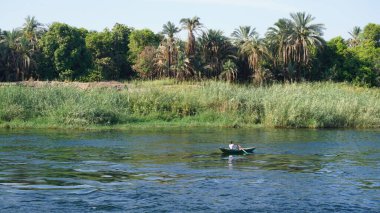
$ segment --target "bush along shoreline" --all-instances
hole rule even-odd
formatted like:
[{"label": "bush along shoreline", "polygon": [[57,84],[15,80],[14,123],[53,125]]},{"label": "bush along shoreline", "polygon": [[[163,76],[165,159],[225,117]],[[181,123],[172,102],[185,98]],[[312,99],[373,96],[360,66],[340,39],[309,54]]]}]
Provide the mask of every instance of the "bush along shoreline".
[{"label": "bush along shoreline", "polygon": [[198,82],[187,82],[177,83],[173,80],[158,80],[154,81],[137,81],[126,84],[122,87],[89,87],[84,89],[76,86],[74,82],[67,85],[59,85],[43,84],[37,87],[32,87],[18,84],[0,86],[0,128],[63,128],[86,129],[110,129],[164,127],[224,127],[237,128],[241,127],[302,128],[380,128],[380,90],[376,88],[364,88],[342,83],[332,83],[328,82],[318,83],[277,84],[266,87],[257,87],[212,81]]}]

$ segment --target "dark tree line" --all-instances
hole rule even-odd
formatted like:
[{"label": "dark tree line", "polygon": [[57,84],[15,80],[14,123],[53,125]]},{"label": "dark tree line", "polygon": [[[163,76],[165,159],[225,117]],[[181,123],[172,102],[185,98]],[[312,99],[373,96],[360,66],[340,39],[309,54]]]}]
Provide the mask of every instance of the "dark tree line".
[{"label": "dark tree line", "polygon": [[[94,81],[111,80],[173,78],[180,80],[218,79],[233,82],[252,82],[258,85],[275,82],[317,81],[326,80],[351,82],[359,85],[380,86],[380,25],[371,23],[362,28],[356,27],[349,33],[351,38],[346,40],[339,36],[326,42],[323,37],[324,24],[314,23],[314,17],[305,13],[292,13],[289,18],[280,19],[268,29],[264,37],[260,37],[254,28],[249,26],[239,26],[228,38],[221,30],[206,30],[198,17],[181,19],[178,26],[171,22],[164,24],[162,32],[157,34],[148,29],[138,30],[118,23],[112,28],[99,32],[76,28],[63,23],[54,23],[47,27],[38,22],[34,17],[26,17],[24,26],[10,31],[0,31],[0,81],[19,81],[31,79],[45,80]],[[182,30],[189,32],[186,41],[180,40],[175,36]]]}]

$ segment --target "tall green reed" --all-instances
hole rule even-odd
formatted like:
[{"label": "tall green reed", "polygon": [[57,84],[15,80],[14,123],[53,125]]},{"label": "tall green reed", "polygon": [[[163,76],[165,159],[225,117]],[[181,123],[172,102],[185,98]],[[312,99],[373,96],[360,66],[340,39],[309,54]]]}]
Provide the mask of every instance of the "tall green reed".
[{"label": "tall green reed", "polygon": [[201,126],[221,126],[236,127],[253,126],[258,124],[269,127],[312,128],[341,127],[380,127],[380,90],[356,87],[350,85],[325,82],[321,83],[280,84],[265,87],[256,87],[244,85],[237,85],[214,81],[198,82],[177,82],[167,80],[163,81],[133,82],[127,85],[127,89],[121,90],[103,88],[83,90],[78,88],[61,86],[47,86],[40,88],[17,86],[0,87],[0,122],[4,124],[21,123],[32,123],[37,120],[48,126],[73,127],[127,125],[136,125],[154,123],[176,124],[182,126],[196,125]]}]

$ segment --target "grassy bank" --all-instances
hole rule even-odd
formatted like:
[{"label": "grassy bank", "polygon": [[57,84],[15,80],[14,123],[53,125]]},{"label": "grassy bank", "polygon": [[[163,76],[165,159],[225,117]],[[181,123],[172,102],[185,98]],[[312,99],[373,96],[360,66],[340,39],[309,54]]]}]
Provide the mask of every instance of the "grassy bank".
[{"label": "grassy bank", "polygon": [[369,128],[380,127],[380,90],[355,87],[350,85],[331,83],[311,83],[276,85],[265,88],[257,88],[249,86],[235,85],[219,82],[184,83],[176,84],[170,80],[133,82],[122,88],[106,87],[92,87],[86,89],[75,87],[75,84],[63,85],[46,85],[35,87],[16,85],[4,85],[0,87],[0,126],[14,128],[32,127],[39,128],[112,128],[181,126],[179,127],[196,126],[247,127],[259,126],[272,127],[302,127],[313,128],[342,127]]}]

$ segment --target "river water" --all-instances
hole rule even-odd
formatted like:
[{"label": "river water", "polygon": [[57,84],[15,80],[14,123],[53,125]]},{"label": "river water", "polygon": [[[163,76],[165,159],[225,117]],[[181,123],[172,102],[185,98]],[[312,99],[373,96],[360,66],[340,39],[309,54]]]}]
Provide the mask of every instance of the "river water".
[{"label": "river water", "polygon": [[[0,212],[181,212],[380,212],[380,130],[308,130],[278,129],[174,129],[92,132],[68,131],[0,130]],[[237,156],[222,156],[217,147],[226,146],[231,139],[245,146],[257,146],[256,154]]]}]

